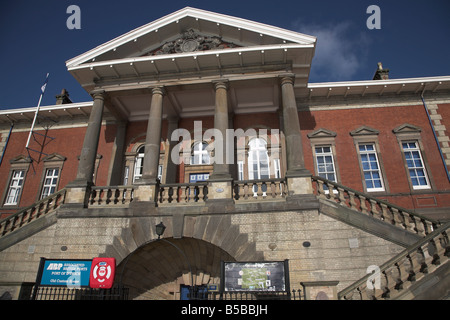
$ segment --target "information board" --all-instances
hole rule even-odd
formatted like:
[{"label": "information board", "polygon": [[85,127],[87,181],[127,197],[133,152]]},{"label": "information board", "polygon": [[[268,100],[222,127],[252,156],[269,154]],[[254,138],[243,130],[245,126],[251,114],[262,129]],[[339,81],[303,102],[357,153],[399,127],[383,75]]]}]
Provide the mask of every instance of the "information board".
[{"label": "information board", "polygon": [[288,260],[283,261],[259,262],[223,262],[222,269],[222,287],[224,291],[288,291],[289,282],[288,279]]},{"label": "information board", "polygon": [[57,286],[80,287],[89,286],[89,282],[92,260],[45,260],[42,267],[41,272],[40,285]]}]

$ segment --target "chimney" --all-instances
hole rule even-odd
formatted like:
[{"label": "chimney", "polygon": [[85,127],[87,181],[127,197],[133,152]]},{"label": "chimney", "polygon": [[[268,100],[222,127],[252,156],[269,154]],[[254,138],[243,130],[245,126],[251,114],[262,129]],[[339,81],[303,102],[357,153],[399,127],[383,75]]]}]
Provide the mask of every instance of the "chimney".
[{"label": "chimney", "polygon": [[55,96],[56,98],[56,103],[57,105],[61,104],[65,104],[72,103],[71,99],[69,98],[69,94],[66,89],[62,89],[61,94]]},{"label": "chimney", "polygon": [[373,77],[373,80],[385,80],[389,79],[389,69],[383,69],[382,63],[380,62],[378,62],[378,67]]}]

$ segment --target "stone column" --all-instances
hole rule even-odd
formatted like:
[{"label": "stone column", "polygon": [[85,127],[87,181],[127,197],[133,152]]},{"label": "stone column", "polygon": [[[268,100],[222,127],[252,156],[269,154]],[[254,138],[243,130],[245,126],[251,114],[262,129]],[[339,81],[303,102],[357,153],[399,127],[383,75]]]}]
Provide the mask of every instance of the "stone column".
[{"label": "stone column", "polygon": [[[220,206],[226,205],[226,203],[232,202],[232,178],[229,169],[230,167],[226,160],[227,151],[226,136],[226,131],[228,128],[229,123],[228,110],[228,88],[226,79],[214,82],[215,90],[215,104],[214,127],[221,135],[222,140],[221,143],[217,139],[221,137],[215,137],[215,159],[213,166],[213,173],[210,175],[208,183],[208,201],[211,206],[217,205]],[[220,151],[222,151],[222,159],[218,158]]]},{"label": "stone column", "polygon": [[146,136],[144,160],[143,165],[143,169],[141,183],[146,184],[155,184],[158,176],[158,169],[160,152],[161,140],[162,115],[163,103],[164,89],[160,87],[156,87],[152,89],[152,96]]},{"label": "stone column", "polygon": [[[215,153],[217,158],[218,152],[222,151],[222,159],[217,159],[216,160],[213,165],[213,172],[209,179],[230,179],[231,177],[229,169],[229,166],[226,162],[226,131],[228,128],[229,123],[228,110],[228,91],[227,81],[218,81],[214,82],[215,90],[215,105],[214,124],[214,128],[220,132],[222,136],[222,143],[215,144]],[[221,150],[218,150],[218,147],[221,147]],[[216,142],[218,137],[215,137]]]},{"label": "stone column", "polygon": [[117,185],[123,185],[123,163],[125,144],[126,131],[127,127],[127,122],[124,121],[117,124],[117,130],[112,151],[112,153],[109,170],[108,171],[108,185],[112,186]]},{"label": "stone column", "polygon": [[94,172],[102,120],[104,106],[105,94],[104,90],[94,90],[91,94],[94,100],[89,119],[87,129],[85,134],[77,172],[76,179],[68,184],[67,186],[66,204],[76,206],[82,206],[86,207],[89,197],[90,189],[93,184],[93,178]]},{"label": "stone column", "polygon": [[76,179],[79,181],[86,181],[90,184],[92,184],[99,139],[104,105],[104,90],[97,90],[91,93],[94,99],[93,105],[89,119],[88,126],[85,135],[80,157]]},{"label": "stone column", "polygon": [[134,192],[134,199],[129,208],[134,208],[139,211],[150,209],[156,205],[158,168],[160,152],[161,138],[162,116],[164,89],[161,87],[154,87],[152,90],[152,96],[146,136],[142,177],[136,184]]},{"label": "stone column", "polygon": [[300,130],[297,106],[294,89],[294,75],[290,74],[281,76],[282,109],[283,117],[283,124],[286,144],[287,168],[286,177],[288,181],[288,189],[290,195],[307,194],[312,194],[311,174],[305,167],[304,161],[302,140]]}]

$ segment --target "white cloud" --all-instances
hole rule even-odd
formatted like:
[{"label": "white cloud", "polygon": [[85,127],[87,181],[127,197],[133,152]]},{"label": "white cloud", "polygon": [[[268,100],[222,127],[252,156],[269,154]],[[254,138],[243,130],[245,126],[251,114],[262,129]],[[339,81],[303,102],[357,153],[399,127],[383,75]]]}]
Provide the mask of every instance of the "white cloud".
[{"label": "white cloud", "polygon": [[335,25],[304,25],[300,23],[295,23],[295,29],[299,32],[317,37],[315,56],[312,63],[310,80],[315,81],[332,81],[355,80],[352,78],[358,71],[358,70],[365,61],[367,55],[368,41],[362,32],[353,30],[352,24],[348,22],[342,22]]}]

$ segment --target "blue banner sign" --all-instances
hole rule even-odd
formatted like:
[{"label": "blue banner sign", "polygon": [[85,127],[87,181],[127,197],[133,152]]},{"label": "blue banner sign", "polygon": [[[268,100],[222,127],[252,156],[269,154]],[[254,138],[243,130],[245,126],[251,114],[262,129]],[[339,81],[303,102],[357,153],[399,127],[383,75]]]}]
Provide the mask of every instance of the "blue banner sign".
[{"label": "blue banner sign", "polygon": [[92,260],[45,260],[42,270],[40,285],[58,286],[77,287],[89,286],[90,274]]}]

